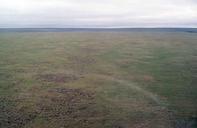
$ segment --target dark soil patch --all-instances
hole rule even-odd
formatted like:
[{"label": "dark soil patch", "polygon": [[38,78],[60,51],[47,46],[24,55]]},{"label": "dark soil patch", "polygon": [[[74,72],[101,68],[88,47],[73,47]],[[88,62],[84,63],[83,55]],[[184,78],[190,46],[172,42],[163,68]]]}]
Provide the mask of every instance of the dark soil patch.
[{"label": "dark soil patch", "polygon": [[54,91],[60,93],[68,95],[72,95],[79,96],[82,98],[93,98],[93,96],[94,94],[89,92],[83,91],[80,89],[72,89],[60,88],[56,88],[58,89],[54,89]]},{"label": "dark soil patch", "polygon": [[[42,110],[45,110],[42,112],[46,112],[48,111],[50,113],[50,111],[51,111],[54,115],[53,110],[54,108],[59,111],[60,115],[62,115],[62,113],[65,117],[67,112],[68,114],[76,112],[74,111],[77,110],[81,110],[87,108],[89,105],[95,103],[93,102],[94,98],[94,94],[86,91],[84,91],[80,89],[75,89],[59,88],[55,88],[57,89],[49,90],[48,93],[44,96],[42,97],[44,102],[43,101],[40,105]],[[66,112],[65,114],[64,112],[65,112],[66,109]],[[45,111],[46,109],[47,111]],[[45,102],[47,103],[44,103]],[[48,104],[49,103],[51,104]],[[47,106],[48,105],[50,106]]]},{"label": "dark soil patch", "polygon": [[197,117],[192,117],[194,118],[183,119],[179,119],[175,121],[175,128],[197,128]]},{"label": "dark soil patch", "polygon": [[102,124],[103,119],[102,117],[104,116],[102,111],[96,109],[95,97],[93,92],[86,91],[81,89],[75,89],[61,88],[57,88],[55,89],[49,90],[42,98],[39,104],[38,103],[39,110],[41,113],[42,118],[50,122],[58,121],[57,125],[60,127],[68,127],[66,128],[76,127],[87,128],[91,126],[98,126],[94,123]]},{"label": "dark soil patch", "polygon": [[14,105],[16,101],[14,99],[10,100],[9,99],[1,98],[0,101],[1,105],[0,103],[0,127],[3,128],[22,128],[20,127],[24,126],[35,119],[38,113],[36,112],[27,112],[27,111],[23,109],[19,109]]},{"label": "dark soil patch", "polygon": [[43,75],[39,75],[38,79],[41,79],[42,81],[49,82],[62,83],[66,83],[75,81],[79,79],[79,78],[83,78],[72,74],[45,74]]},{"label": "dark soil patch", "polygon": [[94,57],[88,54],[89,55],[85,55],[81,54],[82,55],[71,55],[68,57],[69,61],[69,67],[75,71],[76,71],[81,75],[83,75],[88,73],[92,70],[90,70],[92,65],[96,64],[97,61],[96,60]]},{"label": "dark soil patch", "polygon": [[69,57],[69,58],[73,63],[78,64],[82,66],[89,66],[87,65],[92,64],[96,63],[96,61],[93,57],[89,56],[73,56]]}]

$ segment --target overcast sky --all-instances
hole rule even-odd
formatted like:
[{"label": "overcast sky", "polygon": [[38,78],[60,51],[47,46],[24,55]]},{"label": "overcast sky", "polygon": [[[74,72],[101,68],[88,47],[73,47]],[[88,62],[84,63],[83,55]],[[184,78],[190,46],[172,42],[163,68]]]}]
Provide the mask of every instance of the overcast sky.
[{"label": "overcast sky", "polygon": [[197,27],[197,0],[0,0],[0,27]]}]

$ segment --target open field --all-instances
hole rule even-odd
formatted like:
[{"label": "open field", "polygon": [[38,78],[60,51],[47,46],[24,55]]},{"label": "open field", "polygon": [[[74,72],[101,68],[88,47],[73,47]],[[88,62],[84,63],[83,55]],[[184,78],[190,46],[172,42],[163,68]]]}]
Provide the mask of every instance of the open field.
[{"label": "open field", "polygon": [[0,32],[0,127],[3,128],[197,128],[197,117],[197,33],[187,32],[25,32]]}]

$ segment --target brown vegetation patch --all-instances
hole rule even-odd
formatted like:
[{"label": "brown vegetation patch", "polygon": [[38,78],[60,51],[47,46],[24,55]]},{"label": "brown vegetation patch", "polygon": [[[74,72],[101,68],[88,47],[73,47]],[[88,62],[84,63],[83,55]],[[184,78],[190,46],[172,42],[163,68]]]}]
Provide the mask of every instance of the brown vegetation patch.
[{"label": "brown vegetation patch", "polygon": [[75,70],[80,74],[86,74],[90,71],[89,69],[92,65],[96,63],[96,59],[88,54],[87,56],[86,54],[86,56],[82,54],[84,56],[78,55],[76,55],[72,56],[72,55],[67,58],[70,60],[70,64],[69,64],[71,69]]},{"label": "brown vegetation patch", "polygon": [[81,77],[71,74],[45,74],[43,75],[39,75],[39,79],[40,79],[47,82],[64,83],[66,83],[78,80],[80,77],[81,79]]},{"label": "brown vegetation patch", "polygon": [[92,58],[94,57],[88,56],[74,56],[70,57],[70,61],[71,59],[75,64],[86,65],[87,67],[88,64],[92,64],[96,62],[96,59]]},{"label": "brown vegetation patch", "polygon": [[6,98],[1,98],[0,101],[1,105],[0,106],[0,127],[3,128],[20,128],[24,126],[35,119],[37,116],[38,112],[28,111],[24,109],[20,109],[16,107],[15,103],[18,102],[14,99],[10,100]]},{"label": "brown vegetation patch", "polygon": [[144,81],[150,82],[154,82],[155,80],[153,76],[148,75],[144,75],[143,78]]},{"label": "brown vegetation patch", "polygon": [[68,106],[73,105],[73,106],[78,104],[76,103],[87,103],[88,106],[89,102],[93,101],[94,97],[94,94],[91,92],[85,91],[81,89],[77,89],[63,88],[55,88],[50,90],[42,97],[44,101],[51,102],[51,104],[57,104],[61,106],[61,105]]},{"label": "brown vegetation patch", "polygon": [[86,47],[81,47],[81,50],[86,53],[91,53],[89,54],[94,53],[95,53],[99,51],[100,49],[98,47],[92,46],[84,46]]},{"label": "brown vegetation patch", "polygon": [[55,89],[49,90],[41,99],[40,103],[38,104],[39,110],[41,113],[42,118],[49,121],[49,122],[53,122],[58,120],[58,123],[59,127],[77,127],[86,128],[92,125],[95,126],[95,123],[101,123],[102,118],[100,117],[103,117],[102,112],[98,111],[96,108],[96,104],[94,98],[95,97],[93,92],[86,91],[81,89],[58,88],[57,88]]},{"label": "brown vegetation patch", "polygon": [[153,76],[149,75],[132,75],[134,76],[129,76],[129,79],[136,81],[140,81],[149,82],[155,82],[155,78]]},{"label": "brown vegetation patch", "polygon": [[54,89],[54,91],[59,93],[66,94],[71,94],[74,95],[72,94],[77,95],[88,97],[92,97],[93,93],[82,91],[84,90],[79,89],[75,89],[61,88],[56,88],[58,89]]}]

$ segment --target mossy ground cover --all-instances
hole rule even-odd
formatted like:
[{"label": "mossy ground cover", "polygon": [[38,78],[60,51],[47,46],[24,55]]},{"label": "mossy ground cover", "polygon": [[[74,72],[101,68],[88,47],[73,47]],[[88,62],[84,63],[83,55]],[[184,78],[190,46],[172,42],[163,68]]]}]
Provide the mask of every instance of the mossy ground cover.
[{"label": "mossy ground cover", "polygon": [[197,85],[197,36],[195,33],[173,32],[72,32],[29,32],[25,33],[21,32],[0,32],[0,39],[0,127],[7,128],[58,128],[62,127],[69,128],[166,128],[192,128],[196,127],[197,110]]}]

